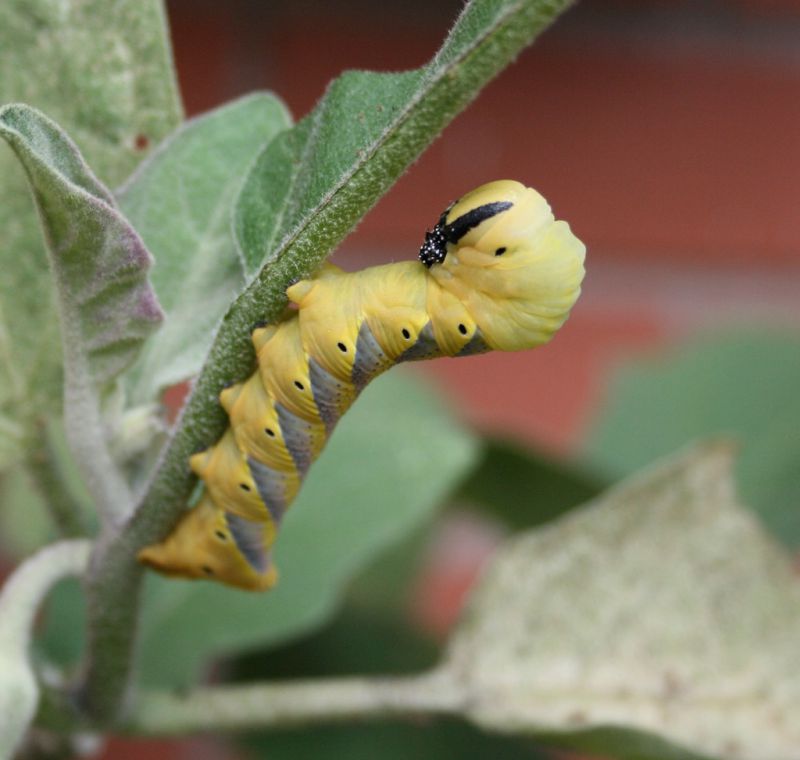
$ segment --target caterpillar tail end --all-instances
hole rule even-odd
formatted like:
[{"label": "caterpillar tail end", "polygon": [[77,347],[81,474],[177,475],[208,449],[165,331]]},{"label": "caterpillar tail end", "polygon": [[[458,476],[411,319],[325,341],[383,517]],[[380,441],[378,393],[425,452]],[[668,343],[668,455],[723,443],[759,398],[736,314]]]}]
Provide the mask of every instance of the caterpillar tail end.
[{"label": "caterpillar tail end", "polygon": [[271,562],[267,562],[263,572],[256,570],[239,551],[226,519],[226,513],[220,509],[206,496],[200,502],[197,507],[187,512],[163,542],[145,547],[136,555],[139,562],[164,575],[187,579],[200,579],[215,580],[234,587],[250,591],[265,591],[271,589],[278,581],[278,571]]}]

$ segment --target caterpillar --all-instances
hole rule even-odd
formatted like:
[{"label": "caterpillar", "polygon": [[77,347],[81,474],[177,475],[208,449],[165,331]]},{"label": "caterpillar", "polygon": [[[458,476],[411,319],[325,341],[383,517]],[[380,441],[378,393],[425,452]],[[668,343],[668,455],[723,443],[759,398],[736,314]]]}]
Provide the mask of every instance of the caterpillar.
[{"label": "caterpillar", "polygon": [[585,248],[564,221],[556,221],[547,202],[538,192],[515,181],[501,180],[480,186],[449,206],[425,237],[417,261],[398,262],[349,273],[327,263],[311,278],[294,283],[285,292],[297,311],[286,321],[256,328],[251,336],[259,365],[250,379],[222,390],[219,398],[231,421],[228,429],[214,446],[190,458],[191,469],[205,484],[199,503],[185,514],[164,542],[142,549],[138,559],[162,573],[187,578],[208,578],[248,590],[269,590],[278,579],[270,554],[282,519],[337,422],[370,380],[399,362],[445,356],[465,356],[493,350],[514,351],[543,344],[560,328],[580,293]]}]

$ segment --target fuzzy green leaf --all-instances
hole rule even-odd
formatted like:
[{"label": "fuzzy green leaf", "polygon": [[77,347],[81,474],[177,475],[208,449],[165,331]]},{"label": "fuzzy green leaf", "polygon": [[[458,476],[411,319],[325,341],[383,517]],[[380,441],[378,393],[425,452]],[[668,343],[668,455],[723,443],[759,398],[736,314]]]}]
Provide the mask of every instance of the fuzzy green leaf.
[{"label": "fuzzy green leaf", "polygon": [[720,444],[691,449],[618,486],[593,503],[540,530],[516,538],[501,549],[483,577],[453,641],[446,667],[463,693],[465,712],[483,727],[504,732],[557,735],[559,743],[611,755],[622,760],[707,756],[748,760],[797,760],[800,756],[800,680],[800,587],[790,561],[734,497],[731,449]]},{"label": "fuzzy green leaf", "polygon": [[145,273],[152,260],[138,235],[116,208],[111,194],[96,180],[75,146],[52,120],[25,105],[13,105],[0,109],[0,134],[16,154],[28,177],[42,225],[56,285],[63,347],[65,384],[64,411],[68,439],[98,506],[106,511],[124,507],[126,490],[104,445],[105,433],[100,407],[100,393],[134,359],[144,338],[160,323],[161,312]]},{"label": "fuzzy green leaf", "polygon": [[104,183],[113,186],[123,181],[148,151],[180,122],[182,114],[173,68],[162,3],[158,0],[116,0],[111,4],[103,0],[5,0],[0,7],[0,99],[5,102],[16,99],[46,111],[67,129]]},{"label": "fuzzy green leaf", "polygon": [[[67,129],[100,177],[112,186],[124,179],[152,146],[179,124],[181,113],[160,0],[88,0],[60,2],[49,0],[4,0],[0,5],[0,104],[21,100],[48,113]],[[59,329],[51,279],[35,211],[29,199],[25,176],[12,152],[0,143],[0,305],[0,470],[30,450],[32,429],[36,420],[60,411],[62,362]]]},{"label": "fuzzy green leaf", "polygon": [[141,662],[145,681],[169,686],[193,682],[201,665],[213,656],[281,642],[318,625],[332,613],[346,583],[387,545],[400,539],[429,516],[472,464],[478,449],[473,438],[450,418],[432,397],[400,373],[377,380],[340,423],[328,447],[312,469],[300,495],[283,524],[274,555],[281,577],[277,588],[264,595],[236,591],[213,584],[152,578],[143,617]]},{"label": "fuzzy green leaf", "polygon": [[150,278],[168,318],[163,328],[148,343],[132,374],[131,402],[136,403],[151,401],[162,388],[196,374],[201,365],[215,328],[230,303],[245,284],[231,229],[231,208],[245,174],[260,149],[292,123],[283,102],[270,93],[257,93],[233,102],[186,123],[170,137],[145,161],[117,195],[121,207],[143,238],[157,261]]}]

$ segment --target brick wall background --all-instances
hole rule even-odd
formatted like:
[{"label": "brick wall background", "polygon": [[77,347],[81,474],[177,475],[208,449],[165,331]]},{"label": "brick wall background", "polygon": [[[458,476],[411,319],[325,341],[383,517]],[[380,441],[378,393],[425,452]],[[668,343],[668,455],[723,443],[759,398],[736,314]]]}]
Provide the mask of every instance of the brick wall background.
[{"label": "brick wall background", "polygon": [[[387,195],[335,255],[345,267],[414,256],[424,231],[449,200],[479,183],[508,175],[537,187],[589,246],[585,292],[566,328],[550,346],[525,354],[435,362],[423,369],[442,381],[476,424],[507,431],[560,452],[574,447],[602,394],[608,372],[623,357],[712,325],[755,321],[798,322],[800,157],[800,2],[588,0],[570,11],[491,85]],[[255,88],[273,89],[285,99],[297,119],[310,109],[331,78],[346,68],[396,70],[420,65],[434,52],[461,4],[454,0],[388,2],[301,0],[283,4],[244,0],[171,0],[168,4],[180,80],[188,112],[193,115]]]}]

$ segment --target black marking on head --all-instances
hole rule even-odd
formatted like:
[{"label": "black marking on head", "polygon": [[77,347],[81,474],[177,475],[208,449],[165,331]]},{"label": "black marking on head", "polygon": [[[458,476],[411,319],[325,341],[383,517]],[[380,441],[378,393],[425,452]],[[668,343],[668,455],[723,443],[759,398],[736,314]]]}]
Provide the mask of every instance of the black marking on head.
[{"label": "black marking on head", "polygon": [[456,243],[471,230],[486,220],[512,207],[513,203],[509,201],[498,201],[481,205],[463,214],[448,224],[446,218],[451,206],[443,213],[435,227],[426,233],[425,240],[419,252],[419,259],[429,269],[434,263],[442,263],[446,256],[448,243]]},{"label": "black marking on head", "polygon": [[249,492],[251,490],[249,485],[245,483],[240,483],[239,486],[241,490]]},{"label": "black marking on head", "polygon": [[223,541],[227,541],[227,537],[225,533],[221,531],[217,530],[215,533],[216,537]]},{"label": "black marking on head", "polygon": [[442,263],[446,255],[446,250],[447,238],[445,233],[446,221],[445,223],[446,216],[452,206],[452,204],[440,217],[435,227],[426,232],[425,239],[420,249],[418,256],[420,260],[425,266],[429,268],[436,263]]},{"label": "black marking on head", "polygon": [[304,386],[300,381],[296,380],[294,382],[295,387],[299,390],[303,391],[305,387]]},{"label": "black marking on head", "polygon": [[498,247],[495,252],[495,256],[500,256],[504,254],[508,248],[504,247]]},{"label": "black marking on head", "polygon": [[275,431],[270,428],[265,428],[264,431],[269,437],[275,437]]},{"label": "black marking on head", "polygon": [[445,232],[448,242],[456,243],[472,229],[488,219],[512,207],[513,203],[509,201],[498,201],[479,206],[462,215],[450,223],[446,225]]},{"label": "black marking on head", "polygon": [[411,336],[411,334],[407,328],[402,328],[401,332],[404,339],[409,340]]},{"label": "black marking on head", "polygon": [[468,331],[467,327],[462,323],[461,322],[458,326],[458,328],[459,332],[463,335],[467,335]]},{"label": "black marking on head", "polygon": [[337,346],[341,352],[347,352],[347,347],[343,342],[339,342],[338,341]]}]

